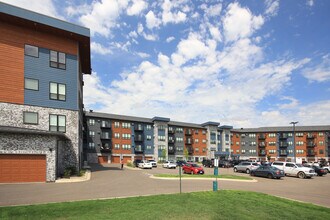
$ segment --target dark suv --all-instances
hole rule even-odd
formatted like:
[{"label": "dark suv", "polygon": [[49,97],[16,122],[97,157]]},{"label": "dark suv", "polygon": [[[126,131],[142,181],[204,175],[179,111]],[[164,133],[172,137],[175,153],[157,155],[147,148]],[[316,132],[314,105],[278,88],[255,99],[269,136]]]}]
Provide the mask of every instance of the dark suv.
[{"label": "dark suv", "polygon": [[214,160],[205,159],[202,161],[202,165],[205,167],[210,167],[210,168],[214,167]]}]

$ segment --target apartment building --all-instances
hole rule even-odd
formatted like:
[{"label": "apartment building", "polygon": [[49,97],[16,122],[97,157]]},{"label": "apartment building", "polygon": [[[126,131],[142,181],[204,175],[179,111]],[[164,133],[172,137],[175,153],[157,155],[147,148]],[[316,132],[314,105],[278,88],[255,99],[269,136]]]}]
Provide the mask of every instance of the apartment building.
[{"label": "apartment building", "polygon": [[[200,161],[210,156],[209,152],[212,151],[213,156],[217,150],[217,127],[220,123],[210,122],[203,125],[182,122],[172,121],[168,118],[161,117],[145,118],[111,114],[101,113],[91,111],[85,112],[86,130],[85,128],[84,143],[85,155],[84,159],[91,163],[119,163],[121,158],[126,162],[129,160],[140,159],[154,159],[157,161],[173,160],[188,159],[186,160]],[[101,125],[106,123],[110,125],[106,128]],[[213,133],[210,134],[211,128]],[[105,140],[104,136],[108,137]]]},{"label": "apartment building", "polygon": [[330,147],[329,143],[330,135],[330,126],[296,126],[294,135],[292,127],[264,127],[258,128],[236,129],[232,129],[232,148],[235,153],[240,155],[241,159],[267,160],[268,158],[272,161],[276,160],[287,161],[293,161],[295,156],[298,161],[316,161],[322,159],[328,160],[330,152],[329,149]]},{"label": "apartment building", "polygon": [[82,152],[83,104],[82,100],[83,94],[83,85],[82,74],[91,74],[90,55],[90,31],[86,28],[30,11],[0,2],[0,93],[0,182],[36,182],[55,181],[57,176],[63,174],[65,167],[74,166],[79,170]]}]

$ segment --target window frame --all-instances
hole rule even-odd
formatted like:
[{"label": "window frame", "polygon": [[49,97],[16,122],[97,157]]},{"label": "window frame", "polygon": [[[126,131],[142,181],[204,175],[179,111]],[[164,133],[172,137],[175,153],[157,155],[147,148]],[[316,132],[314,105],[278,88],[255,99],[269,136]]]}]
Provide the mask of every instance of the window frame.
[{"label": "window frame", "polygon": [[[39,58],[39,47],[28,44],[25,44],[24,47],[24,55],[32,57]],[[36,56],[29,54],[26,53],[26,46],[28,46],[32,47],[37,48],[37,56]]]},{"label": "window frame", "polygon": [[[66,53],[58,51],[52,50],[50,50],[49,55],[49,66],[52,68],[60,69],[62,70],[66,70],[66,62],[67,64],[66,59]],[[52,61],[52,52],[55,52],[56,54],[56,61]],[[64,54],[64,63],[60,62],[60,56],[58,55],[63,54]],[[64,65],[64,68],[63,68],[59,65]],[[54,64],[56,65],[52,65],[52,63]]]},{"label": "window frame", "polygon": [[[51,126],[51,116],[57,116],[57,122],[56,129],[57,127],[56,131],[53,131],[54,132],[59,132],[66,133],[66,120],[67,122],[66,117],[66,115],[65,115],[49,114],[49,131],[52,131],[51,128],[52,124]],[[65,122],[64,131],[59,131],[59,126],[60,128],[59,123],[59,116],[63,116],[65,120]]]},{"label": "window frame", "polygon": [[[62,83],[53,82],[51,82],[53,81],[49,82],[49,99],[52,100],[61,101],[66,102],[67,98],[66,100],[67,93],[66,84]],[[64,100],[59,99],[59,85],[64,85],[65,87],[65,91]],[[55,99],[51,97],[51,94],[55,94],[56,93],[51,93],[51,85],[52,83],[55,84],[57,84],[57,91],[56,96],[57,98]]]},{"label": "window frame", "polygon": [[[38,112],[24,111],[23,112],[23,124],[36,125],[40,124],[39,123],[39,116]],[[37,116],[37,122],[35,123],[29,123],[25,122],[25,117],[26,119],[25,113],[35,113]]]},{"label": "window frame", "polygon": [[[40,80],[31,78],[25,77],[24,77],[24,89],[34,91],[39,91],[39,81]],[[37,89],[26,88],[26,79],[31,80],[33,80],[37,81]]]}]

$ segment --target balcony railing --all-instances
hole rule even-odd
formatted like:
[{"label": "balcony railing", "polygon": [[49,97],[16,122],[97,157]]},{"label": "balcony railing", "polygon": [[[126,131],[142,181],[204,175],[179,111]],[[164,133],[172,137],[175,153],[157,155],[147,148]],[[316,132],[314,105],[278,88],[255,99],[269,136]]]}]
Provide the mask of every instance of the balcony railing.
[{"label": "balcony railing", "polygon": [[261,147],[265,147],[266,146],[265,142],[259,142],[258,146]]},{"label": "balcony railing", "polygon": [[169,126],[168,133],[170,134],[174,134],[175,130],[174,132],[174,128],[170,127]]},{"label": "balcony railing", "polygon": [[286,148],[284,147],[288,147],[288,143],[286,142],[280,142],[279,145],[279,147]]},{"label": "balcony railing", "polygon": [[288,152],[286,151],[280,151],[279,155],[282,156],[287,156]]},{"label": "balcony railing", "polygon": [[190,135],[188,136],[192,135],[192,133],[191,129],[187,129],[185,133],[185,135]]},{"label": "balcony railing", "polygon": [[307,153],[307,157],[311,157],[315,156],[315,152],[313,151],[308,151]]},{"label": "balcony railing", "polygon": [[265,134],[260,134],[258,138],[260,139],[258,140],[264,140],[266,138]]},{"label": "balcony railing", "polygon": [[173,139],[169,139],[168,142],[170,144],[174,144],[175,142],[175,140]]},{"label": "balcony railing", "polygon": [[315,137],[316,136],[310,133],[307,134],[307,139],[314,139]]},{"label": "balcony railing", "polygon": [[100,150],[101,153],[111,153],[112,151],[112,149],[108,146],[102,146]]},{"label": "balcony railing", "polygon": [[171,154],[175,154],[175,147],[169,147],[168,149],[168,153]]},{"label": "balcony railing", "polygon": [[315,147],[316,146],[314,142],[307,142],[307,147]]},{"label": "balcony railing", "polygon": [[101,128],[106,129],[111,129],[111,123],[107,121],[102,121],[101,124]]},{"label": "balcony railing", "polygon": [[216,140],[212,140],[211,139],[210,144],[216,144]]},{"label": "balcony railing", "polygon": [[144,130],[142,125],[140,124],[138,124],[134,126],[134,130],[137,131],[143,131]]},{"label": "balcony railing", "polygon": [[138,135],[134,137],[134,141],[137,142],[143,142],[143,137],[140,135]]},{"label": "balcony railing", "polygon": [[185,142],[185,144],[192,145],[192,140],[191,139],[187,139]]},{"label": "balcony railing", "polygon": [[284,133],[281,133],[279,136],[280,139],[287,139],[288,138],[288,134]]},{"label": "balcony railing", "polygon": [[266,156],[266,152],[264,151],[260,151],[259,154],[259,156]]},{"label": "balcony railing", "polygon": [[188,150],[188,154],[190,154],[190,155],[194,153],[194,151],[192,147],[188,147],[187,150]]},{"label": "balcony railing", "polygon": [[111,139],[110,135],[101,135],[100,139],[101,138],[102,139],[107,140]]},{"label": "balcony railing", "polygon": [[143,147],[138,145],[139,146],[135,146],[134,151],[136,154],[140,154],[144,152]]}]

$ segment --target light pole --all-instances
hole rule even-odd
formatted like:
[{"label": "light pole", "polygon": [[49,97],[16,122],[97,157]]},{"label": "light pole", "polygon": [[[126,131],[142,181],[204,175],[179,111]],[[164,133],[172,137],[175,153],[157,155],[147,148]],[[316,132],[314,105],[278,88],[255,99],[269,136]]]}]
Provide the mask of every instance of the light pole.
[{"label": "light pole", "polygon": [[294,161],[296,164],[296,149],[295,145],[296,147],[295,140],[295,125],[299,122],[298,121],[294,122],[291,122],[289,123],[293,125],[293,143],[294,157]]}]

